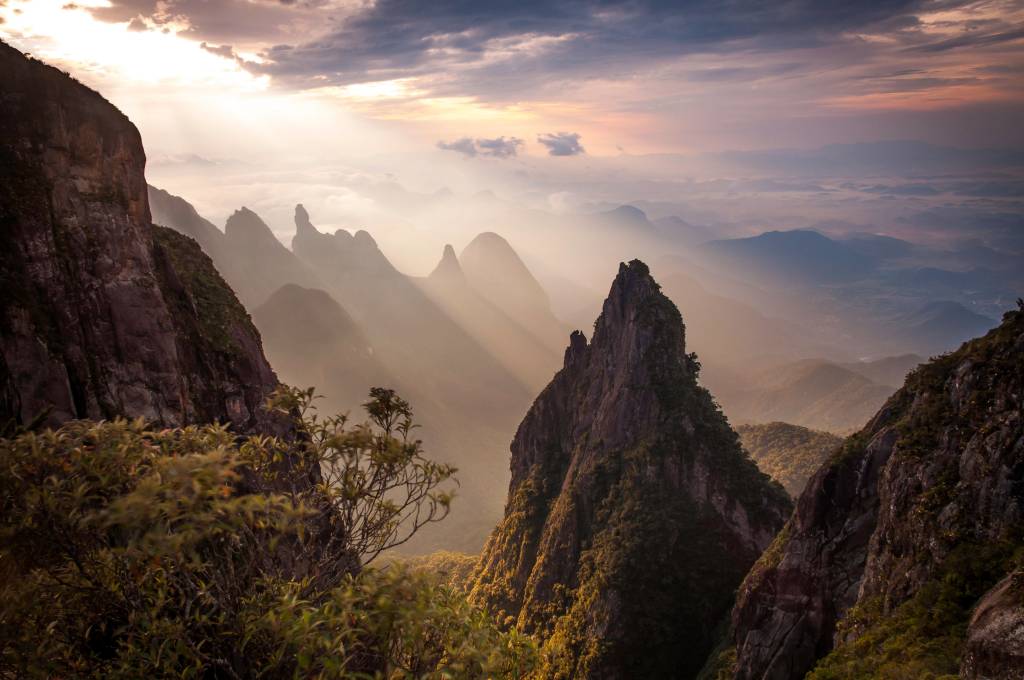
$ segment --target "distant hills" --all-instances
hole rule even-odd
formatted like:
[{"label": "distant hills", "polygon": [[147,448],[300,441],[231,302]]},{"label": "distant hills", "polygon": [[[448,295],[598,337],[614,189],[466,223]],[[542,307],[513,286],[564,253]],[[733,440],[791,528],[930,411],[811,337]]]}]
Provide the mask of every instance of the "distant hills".
[{"label": "distant hills", "polygon": [[847,282],[862,279],[875,272],[876,266],[872,258],[814,231],[795,230],[791,231],[770,231],[754,237],[713,241],[700,245],[701,252],[724,269],[739,271],[767,282],[810,285]]},{"label": "distant hills", "polygon": [[[733,425],[754,424],[781,421],[814,429],[843,434],[862,426],[896,389],[906,374],[922,360],[917,355],[905,355],[871,362],[836,363],[821,359],[809,359],[734,372],[711,365],[702,379],[715,395]],[[891,382],[879,382],[883,378],[887,380],[899,377]]]},{"label": "distant hills", "polygon": [[835,435],[781,422],[774,422],[758,425],[741,425],[736,428],[743,446],[761,470],[783,485],[792,498],[798,498],[808,480],[828,458],[843,443],[843,438]]}]

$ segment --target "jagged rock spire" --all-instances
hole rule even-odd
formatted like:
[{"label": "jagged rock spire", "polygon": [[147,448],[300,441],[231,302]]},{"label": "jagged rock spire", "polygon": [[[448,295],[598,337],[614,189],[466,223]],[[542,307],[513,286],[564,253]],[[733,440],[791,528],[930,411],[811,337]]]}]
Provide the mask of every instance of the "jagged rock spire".
[{"label": "jagged rock spire", "polygon": [[589,344],[580,331],[572,333],[563,368],[540,394],[518,429],[512,445],[512,477],[505,518],[489,539],[476,574],[472,597],[541,639],[548,677],[684,677],[695,674],[714,643],[708,622],[720,620],[730,605],[733,589],[782,524],[791,506],[783,490],[758,471],[741,449],[735,435],[708,393],[697,384],[697,363],[685,353],[683,323],[677,308],[663,295],[645,263],[636,260],[620,266]]},{"label": "jagged rock spire", "polygon": [[312,224],[310,220],[309,214],[302,204],[297,204],[295,210],[295,215],[294,219],[296,227],[296,234],[307,232],[310,233],[320,233]]},{"label": "jagged rock spire", "polygon": [[431,279],[446,282],[457,282],[461,283],[465,281],[465,277],[454,249],[451,244],[446,244],[444,248],[442,258],[429,276]]}]

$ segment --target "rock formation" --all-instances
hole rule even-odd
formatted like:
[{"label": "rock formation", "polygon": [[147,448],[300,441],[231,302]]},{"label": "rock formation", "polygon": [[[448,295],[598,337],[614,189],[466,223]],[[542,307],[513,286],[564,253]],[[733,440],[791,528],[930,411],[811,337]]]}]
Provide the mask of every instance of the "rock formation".
[{"label": "rock formation", "polygon": [[[998,329],[918,368],[862,431],[854,435],[810,480],[787,527],[746,578],[733,613],[738,678],[775,679],[801,678],[815,666],[828,669],[827,677],[875,677],[881,664],[887,664],[892,677],[918,677],[926,671],[936,676],[956,673],[962,656],[966,677],[986,677],[984,670],[1000,659],[1020,659],[1022,610],[1018,592],[1015,609],[1006,594],[1010,586],[998,583],[1013,567],[1013,553],[1024,538],[1024,309],[1008,313]],[[971,608],[982,599],[969,623]]]},{"label": "rock formation", "polygon": [[31,59],[0,42],[0,258],[0,421],[26,424],[39,419],[51,425],[73,418],[110,418],[118,415],[141,416],[170,425],[188,422],[226,421],[245,431],[268,425],[261,403],[278,382],[262,353],[259,336],[241,305],[194,241],[151,225],[144,170],[145,158],[139,132],[111,103],[58,70]]},{"label": "rock formation", "polygon": [[697,384],[698,362],[685,352],[683,320],[640,261],[621,265],[589,344],[581,332],[572,333],[562,369],[533,404],[512,442],[512,476],[505,516],[488,541],[476,575],[471,597],[543,641],[544,676],[562,678],[693,677],[714,643],[713,628],[728,612],[736,585],[782,525],[791,507],[783,490],[758,471],[708,393]]}]

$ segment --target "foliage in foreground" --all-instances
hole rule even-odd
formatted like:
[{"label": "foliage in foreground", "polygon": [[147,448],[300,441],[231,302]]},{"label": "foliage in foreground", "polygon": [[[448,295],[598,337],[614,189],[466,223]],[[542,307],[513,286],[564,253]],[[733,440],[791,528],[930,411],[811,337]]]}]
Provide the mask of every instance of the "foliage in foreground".
[{"label": "foliage in foreground", "polygon": [[123,677],[284,678],[523,677],[535,658],[528,639],[498,631],[485,615],[436,579],[398,566],[381,569],[366,566],[383,551],[405,542],[419,527],[445,516],[451,496],[440,489],[455,470],[426,460],[413,437],[409,405],[387,390],[375,390],[366,408],[372,423],[349,426],[344,417],[319,419],[311,407],[312,391],[283,390],[276,396],[275,407],[296,417],[294,441],[262,437],[239,438],[217,425],[155,430],[140,421],[72,422],[57,430],[0,439],[0,677]]}]

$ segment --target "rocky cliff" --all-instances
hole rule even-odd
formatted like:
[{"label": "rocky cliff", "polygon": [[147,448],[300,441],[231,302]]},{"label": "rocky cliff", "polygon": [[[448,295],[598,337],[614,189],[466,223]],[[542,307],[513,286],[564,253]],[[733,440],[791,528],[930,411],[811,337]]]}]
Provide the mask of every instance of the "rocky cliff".
[{"label": "rocky cliff", "polygon": [[914,370],[900,391],[812,477],[784,531],[744,581],[733,614],[738,678],[800,678],[816,667],[815,677],[935,677],[962,672],[965,677],[1016,677],[1009,671],[1020,666],[1024,600],[1005,578],[1019,560],[1024,531],[1024,310],[1009,312],[996,330]]},{"label": "rocky cliff", "polygon": [[145,156],[137,128],[109,102],[64,74],[0,43],[0,300],[0,422],[28,423],[39,418],[50,425],[72,418],[109,418],[117,415],[140,416],[167,424],[220,420],[247,431],[268,425],[261,403],[278,381],[262,354],[259,336],[242,307],[195,241],[151,225],[144,172]]},{"label": "rocky cliff", "polygon": [[544,676],[564,678],[693,677],[713,644],[712,629],[728,611],[735,587],[784,522],[791,507],[783,490],[763,475],[742,451],[737,438],[707,392],[697,384],[698,362],[685,352],[683,320],[640,261],[621,265],[589,344],[581,332],[573,333],[560,371],[533,404],[512,442],[512,476],[505,516],[488,541],[475,577],[472,597],[543,641]]}]

